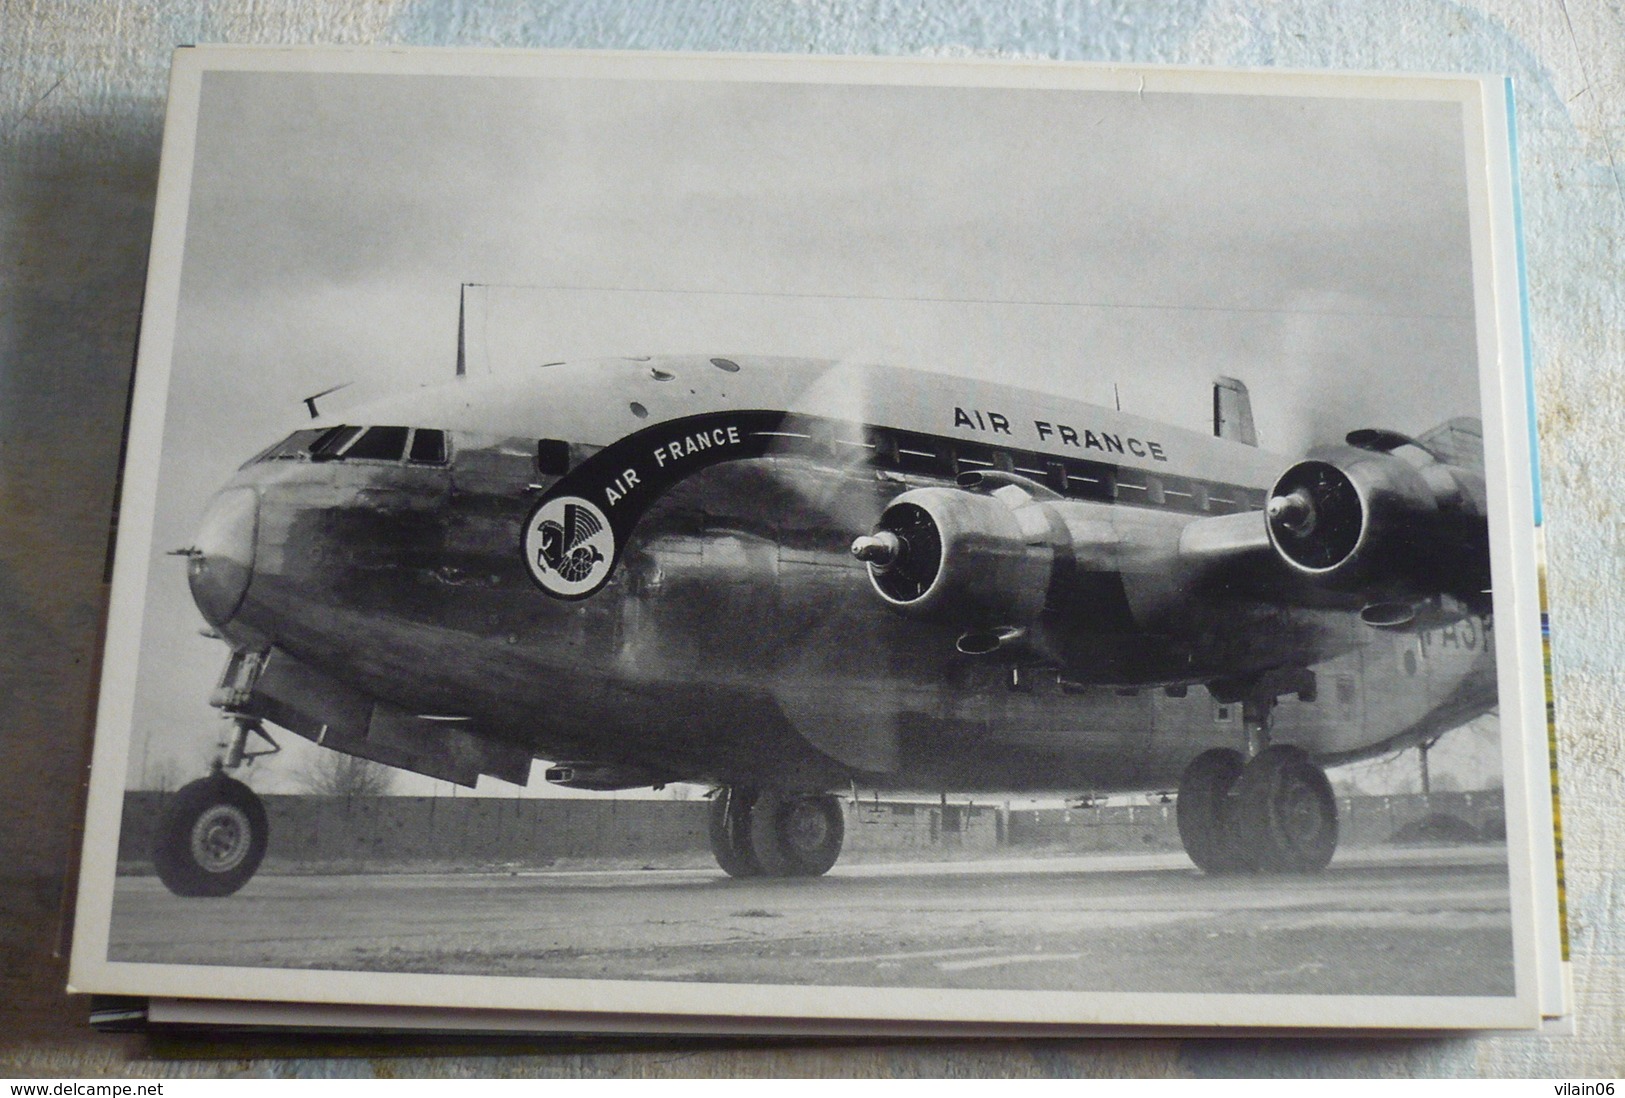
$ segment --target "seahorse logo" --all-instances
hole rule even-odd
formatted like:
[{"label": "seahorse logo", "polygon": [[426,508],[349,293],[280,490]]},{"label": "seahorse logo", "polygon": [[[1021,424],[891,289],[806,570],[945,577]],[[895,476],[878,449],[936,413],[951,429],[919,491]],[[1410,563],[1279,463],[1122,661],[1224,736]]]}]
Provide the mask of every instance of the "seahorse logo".
[{"label": "seahorse logo", "polygon": [[564,496],[549,501],[532,515],[526,527],[523,547],[527,565],[535,579],[550,593],[565,598],[580,598],[592,593],[607,579],[614,556],[614,534],[606,517],[594,504],[578,497]]}]

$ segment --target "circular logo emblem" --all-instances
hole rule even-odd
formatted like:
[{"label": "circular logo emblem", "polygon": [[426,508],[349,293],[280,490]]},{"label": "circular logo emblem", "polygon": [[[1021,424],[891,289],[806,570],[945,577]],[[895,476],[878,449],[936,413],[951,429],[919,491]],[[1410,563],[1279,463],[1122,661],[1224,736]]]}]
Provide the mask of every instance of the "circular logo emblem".
[{"label": "circular logo emblem", "polygon": [[532,576],[549,593],[562,598],[582,598],[595,592],[608,578],[615,554],[614,533],[605,515],[597,506],[580,497],[562,496],[546,502],[531,514],[524,531],[523,552]]}]

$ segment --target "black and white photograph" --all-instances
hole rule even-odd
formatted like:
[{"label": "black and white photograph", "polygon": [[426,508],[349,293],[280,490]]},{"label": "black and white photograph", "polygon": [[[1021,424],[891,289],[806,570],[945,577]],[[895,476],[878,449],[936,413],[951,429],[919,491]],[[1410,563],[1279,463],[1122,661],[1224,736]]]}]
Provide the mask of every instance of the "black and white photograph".
[{"label": "black and white photograph", "polygon": [[1050,64],[602,55],[204,49],[177,54],[118,525],[73,973],[78,989],[182,998],[571,1011],[630,1016],[1068,1025],[1450,1028],[1538,1024],[1540,953],[1543,724],[1516,276],[1507,266],[1507,119],[1499,80],[1206,72]]}]

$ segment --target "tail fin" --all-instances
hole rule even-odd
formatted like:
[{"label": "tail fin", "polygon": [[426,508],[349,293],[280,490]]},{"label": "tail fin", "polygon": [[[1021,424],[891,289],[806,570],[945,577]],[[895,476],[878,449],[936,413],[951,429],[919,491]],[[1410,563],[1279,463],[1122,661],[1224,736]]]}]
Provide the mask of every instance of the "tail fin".
[{"label": "tail fin", "polygon": [[1418,441],[1439,460],[1483,473],[1485,467],[1483,444],[1482,421],[1475,417],[1457,417],[1447,421],[1421,435]]},{"label": "tail fin", "polygon": [[1215,436],[1251,446],[1258,446],[1248,389],[1244,383],[1236,379],[1222,376],[1215,378],[1213,388],[1213,432]]},{"label": "tail fin", "polygon": [[1482,422],[1475,417],[1458,417],[1447,421],[1415,438],[1388,429],[1368,428],[1352,431],[1345,437],[1348,445],[1380,453],[1388,453],[1407,446],[1414,446],[1436,461],[1482,473],[1484,469]]}]

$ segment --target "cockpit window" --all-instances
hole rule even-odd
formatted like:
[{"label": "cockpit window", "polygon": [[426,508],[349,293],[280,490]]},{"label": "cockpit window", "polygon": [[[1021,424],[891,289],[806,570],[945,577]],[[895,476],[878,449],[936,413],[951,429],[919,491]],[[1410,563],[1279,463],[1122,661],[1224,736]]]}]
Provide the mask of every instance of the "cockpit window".
[{"label": "cockpit window", "polygon": [[409,460],[415,463],[442,464],[446,459],[445,437],[443,430],[419,428],[414,432],[409,453]]},{"label": "cockpit window", "polygon": [[319,462],[352,459],[394,461],[407,460],[415,464],[444,465],[447,461],[447,440],[444,430],[388,426],[370,427],[341,425],[336,427],[300,429],[255,457],[248,464],[274,460],[307,460]]},{"label": "cockpit window", "polygon": [[327,460],[333,458],[343,446],[352,440],[361,432],[362,428],[353,426],[341,426],[330,429],[310,447],[311,460]]},{"label": "cockpit window", "polygon": [[355,434],[358,429],[342,425],[322,429],[317,439],[311,443],[310,449],[311,453],[320,452],[329,452],[341,445]]},{"label": "cockpit window", "polygon": [[286,438],[260,454],[255,460],[259,461],[296,459],[304,455],[311,445],[328,432],[327,428],[310,428],[296,431]]},{"label": "cockpit window", "polygon": [[398,461],[404,456],[409,432],[407,427],[379,426],[370,428],[341,454],[344,459],[364,459]]}]

